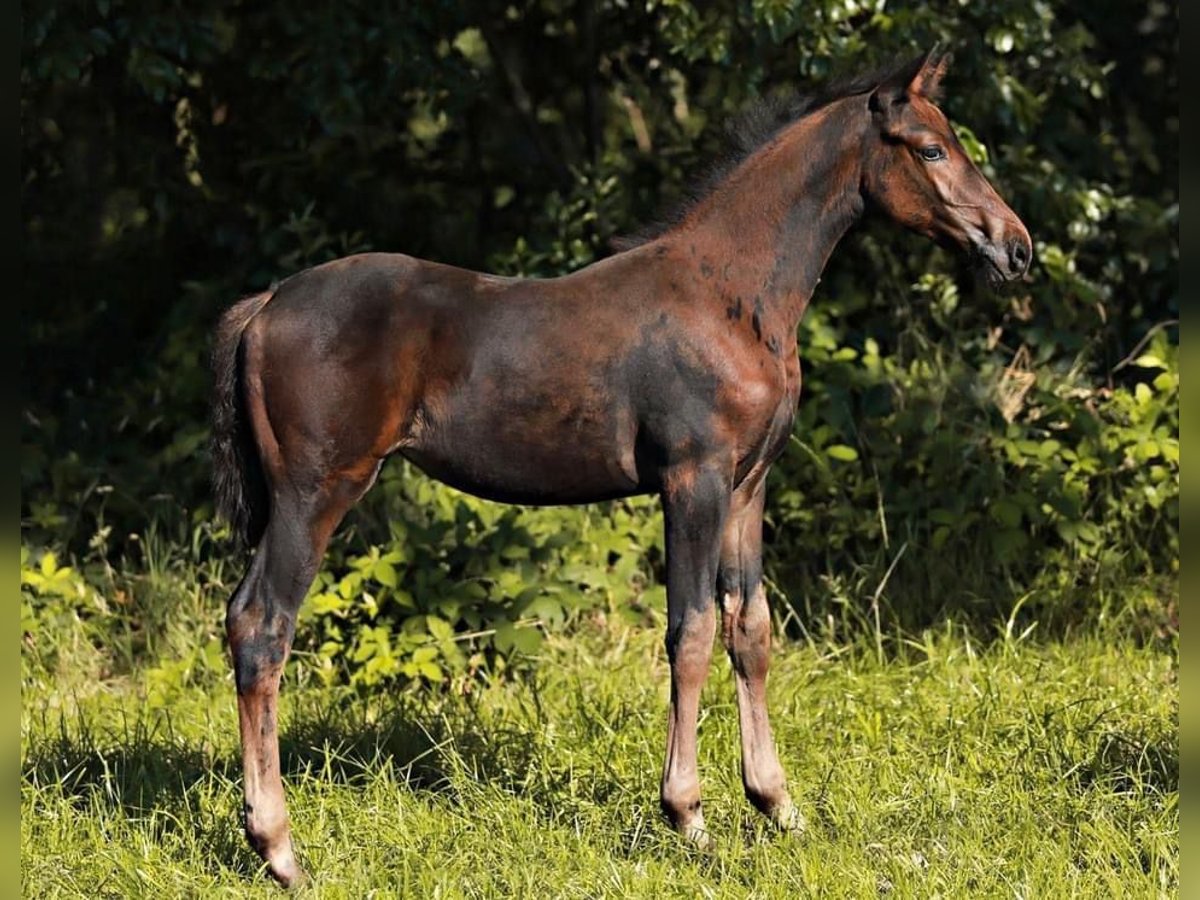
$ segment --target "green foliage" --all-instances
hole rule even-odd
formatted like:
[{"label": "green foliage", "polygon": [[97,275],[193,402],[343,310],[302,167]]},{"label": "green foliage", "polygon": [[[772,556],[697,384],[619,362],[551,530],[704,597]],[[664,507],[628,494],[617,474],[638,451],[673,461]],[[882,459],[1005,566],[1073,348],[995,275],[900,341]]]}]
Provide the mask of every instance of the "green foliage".
[{"label": "green foliage", "polygon": [[[948,5],[826,0],[817,3],[559,0],[504,5],[440,3],[329,9],[265,2],[246,8],[205,0],[178,11],[110,0],[69,6],[36,2],[25,8],[21,70],[23,293],[29,308],[22,435],[23,611],[27,632],[69,617],[85,645],[94,619],[120,621],[132,656],[169,633],[156,598],[178,564],[221,568],[229,552],[212,538],[206,445],[207,330],[230,301],[307,265],[371,247],[511,274],[554,276],[605,255],[610,237],[631,232],[681,196],[719,150],[724,122],[753,97],[917,52],[937,40],[955,52],[944,104],[966,149],[1029,226],[1037,251],[1031,278],[1007,299],[983,296],[950,255],[881,222],[866,222],[835,252],[800,332],[806,383],[793,444],[772,475],[768,514],[769,573],[779,616],[792,632],[860,632],[873,610],[914,629],[947,614],[975,623],[1010,613],[1068,624],[1121,614],[1097,600],[1122,579],[1168,584],[1178,567],[1178,94],[1176,6],[998,0]],[[456,494],[397,464],[336,539],[300,623],[297,655],[327,680],[451,682],[505,666],[534,650],[545,629],[586,612],[641,614],[660,605],[658,521],[650,501],[561,510],[505,510]],[[209,672],[207,642],[177,649],[183,670],[163,674],[163,691]],[[146,555],[151,532],[188,551]],[[1171,624],[1173,599],[1153,588],[1159,618]]]},{"label": "green foliage", "polygon": [[[27,645],[43,643],[49,648],[55,643],[54,639],[64,631],[66,623],[106,611],[103,599],[95,590],[73,567],[60,565],[55,553],[49,550],[42,552],[36,564],[31,558],[28,548],[22,545],[20,574],[22,591],[21,620],[22,632]],[[51,640],[43,641],[42,630],[51,632]]]},{"label": "green foliage", "polygon": [[[862,350],[836,345],[822,313],[806,320],[810,361],[823,375],[802,406],[791,453],[773,471],[773,567],[789,596],[804,597],[804,587],[835,571],[838,557],[869,563],[872,588],[903,552],[889,580],[889,594],[898,598],[894,614],[913,625],[972,605],[999,616],[1015,596],[1031,590],[1063,607],[1049,612],[1068,618],[1104,612],[1080,597],[1102,582],[1129,576],[1177,572],[1179,563],[1178,366],[1175,349],[1160,335],[1135,363],[1147,376],[1130,391],[1092,387],[1076,373],[1035,372],[1010,366],[970,367],[950,352],[881,355],[879,342],[867,337]],[[811,623],[815,613],[811,603],[800,618]],[[1043,606],[1035,600],[1025,611],[1033,614]],[[938,586],[955,585],[950,596]],[[821,555],[804,554],[817,546]]]},{"label": "green foliage", "polygon": [[296,645],[315,654],[317,673],[329,683],[347,675],[352,683],[371,685],[393,676],[437,682],[471,674],[491,658],[503,672],[505,660],[536,653],[546,628],[554,628],[578,612],[610,609],[635,622],[663,606],[664,592],[653,587],[652,562],[662,556],[660,529],[649,498],[629,500],[606,507],[521,509],[482,501],[418,476],[407,463],[388,469],[366,514],[382,521],[363,521],[364,531],[388,534],[382,543],[367,542],[363,552],[336,546],[320,574],[301,616]]}]

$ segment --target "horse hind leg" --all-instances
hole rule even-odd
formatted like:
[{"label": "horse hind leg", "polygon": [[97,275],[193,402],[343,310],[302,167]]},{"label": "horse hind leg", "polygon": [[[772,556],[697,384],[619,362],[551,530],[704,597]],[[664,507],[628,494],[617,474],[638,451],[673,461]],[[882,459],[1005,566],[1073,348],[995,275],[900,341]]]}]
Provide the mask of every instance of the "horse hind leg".
[{"label": "horse hind leg", "polygon": [[311,585],[331,535],[341,519],[373,483],[382,462],[395,443],[398,424],[411,406],[381,352],[380,334],[353,304],[335,321],[316,315],[301,286],[292,295],[276,294],[245,327],[241,340],[244,411],[262,469],[269,504],[266,525],[249,572],[229,603],[226,622],[236,681],[244,772],[245,827],[248,840],[280,882],[289,886],[304,877],[294,855],[281,778],[277,729],[278,697],[281,675],[292,644],[297,613]]},{"label": "horse hind leg", "polygon": [[294,492],[278,496],[249,572],[228,604],[226,626],[235,672],[243,762],[245,831],[250,844],[266,863],[272,876],[286,887],[302,881],[305,875],[295,859],[282,784],[277,730],[279,686],[283,669],[291,648],[297,612],[313,580],[333,529],[373,480],[377,466],[366,476],[344,476],[326,480],[322,488],[306,498]]}]

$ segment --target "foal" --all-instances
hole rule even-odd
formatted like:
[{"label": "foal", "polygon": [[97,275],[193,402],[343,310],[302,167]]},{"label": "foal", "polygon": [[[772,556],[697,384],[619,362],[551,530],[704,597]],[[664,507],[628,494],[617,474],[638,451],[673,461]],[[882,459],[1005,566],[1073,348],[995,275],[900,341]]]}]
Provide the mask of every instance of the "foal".
[{"label": "foal", "polygon": [[766,474],[790,435],[801,386],[795,331],[826,261],[841,237],[869,204],[903,226],[971,253],[993,285],[1023,276],[1032,257],[1029,233],[969,160],[933,99],[946,63],[931,52],[884,76],[858,79],[833,97],[808,102],[665,234],[569,275],[546,280],[493,277],[397,254],[367,253],[316,266],[232,307],[219,324],[215,348],[214,457],[219,508],[257,552],[228,606],[227,627],[235,671],[243,755],[246,835],[275,878],[287,886],[302,877],[292,846],[281,780],[277,734],[277,692],[298,613],[335,526],[372,484],[385,458],[397,452],[437,479],[481,497],[522,504],[574,504],[649,493],[660,495],[664,509],[671,693],[660,803],[677,831],[706,843],[696,759],[698,702],[718,624],[736,675],[745,795],[783,829],[801,826],[774,746],[765,700],[770,631],[762,578],[761,536]]}]

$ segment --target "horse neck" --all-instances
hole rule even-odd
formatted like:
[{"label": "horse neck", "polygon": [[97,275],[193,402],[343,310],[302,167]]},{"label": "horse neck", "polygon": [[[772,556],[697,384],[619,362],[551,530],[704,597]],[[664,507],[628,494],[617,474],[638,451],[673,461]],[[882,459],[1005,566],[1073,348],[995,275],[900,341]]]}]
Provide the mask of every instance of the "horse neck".
[{"label": "horse neck", "polygon": [[678,232],[703,280],[720,279],[718,294],[727,302],[739,297],[763,316],[774,319],[792,338],[833,248],[862,213],[864,205],[861,193],[863,130],[868,120],[861,96],[833,102],[789,126],[740,165],[682,223]]}]

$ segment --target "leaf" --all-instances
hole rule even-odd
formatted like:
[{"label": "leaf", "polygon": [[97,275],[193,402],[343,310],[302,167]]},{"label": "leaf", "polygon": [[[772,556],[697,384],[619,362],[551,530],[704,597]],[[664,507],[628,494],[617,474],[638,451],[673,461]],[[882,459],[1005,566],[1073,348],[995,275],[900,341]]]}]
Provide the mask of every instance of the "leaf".
[{"label": "leaf", "polygon": [[555,599],[544,595],[536,598],[526,605],[522,611],[522,615],[535,617],[545,623],[553,625],[561,623],[565,617],[563,606]]},{"label": "leaf", "polygon": [[487,600],[489,595],[486,587],[477,581],[467,581],[458,585],[455,590],[455,595],[467,602],[474,603]]},{"label": "leaf", "polygon": [[534,627],[519,627],[511,622],[504,622],[497,626],[492,640],[497,649],[504,653],[516,652],[526,654],[536,651],[542,640],[542,636],[539,630]]},{"label": "leaf", "polygon": [[948,526],[943,525],[934,530],[931,540],[931,545],[934,550],[941,549],[948,539],[951,532]]},{"label": "leaf", "polygon": [[1146,438],[1141,441],[1134,447],[1133,454],[1134,458],[1140,462],[1146,462],[1160,455],[1160,447],[1157,441],[1151,438]]},{"label": "leaf", "polygon": [[342,578],[338,586],[338,591],[341,596],[348,600],[355,596],[358,592],[362,581],[362,576],[360,572],[354,571]]},{"label": "leaf", "polygon": [[438,616],[430,615],[425,616],[425,623],[430,635],[439,641],[452,639],[454,633],[451,624]]},{"label": "leaf", "polygon": [[434,662],[428,661],[417,664],[416,668],[420,675],[433,682],[441,681],[444,677],[443,669]]},{"label": "leaf", "polygon": [[393,565],[381,559],[380,561],[375,564],[373,571],[373,576],[376,581],[390,588],[396,588],[398,583],[397,573]]},{"label": "leaf", "polygon": [[1047,439],[1042,441],[1038,447],[1037,454],[1041,459],[1049,459],[1059,453],[1062,446],[1059,441],[1052,439]]},{"label": "leaf", "polygon": [[991,515],[997,521],[1008,528],[1015,528],[1019,526],[1022,518],[1022,511],[1020,506],[1008,498],[999,498],[993,502],[990,508]]},{"label": "leaf", "polygon": [[1022,531],[1014,529],[1005,529],[994,532],[991,539],[993,550],[1000,559],[1006,561],[1015,556],[1028,542],[1027,535]]},{"label": "leaf", "polygon": [[426,662],[437,658],[438,652],[437,648],[429,645],[415,649],[412,655],[412,661],[418,664]]},{"label": "leaf", "polygon": [[478,67],[482,68],[488,65],[490,61],[490,55],[486,42],[480,29],[476,27],[470,27],[458,32],[451,45],[468,60]]},{"label": "leaf", "polygon": [[658,609],[665,609],[666,605],[667,595],[665,586],[660,584],[649,587],[642,594],[640,599],[642,604],[649,608]]},{"label": "leaf", "polygon": [[1154,389],[1159,391],[1166,392],[1174,390],[1178,382],[1178,378],[1177,374],[1169,371],[1165,371],[1156,376],[1153,382]]},{"label": "leaf", "polygon": [[989,161],[989,156],[987,148],[978,138],[971,129],[961,124],[954,124],[954,130],[968,157],[977,165],[986,165]]},{"label": "leaf", "polygon": [[409,609],[416,609],[416,603],[412,595],[409,591],[402,589],[395,589],[391,595],[392,601],[402,608]]},{"label": "leaf", "polygon": [[348,604],[343,598],[335,594],[324,592],[313,597],[310,602],[310,611],[316,615],[326,615],[342,611],[347,608]]},{"label": "leaf", "polygon": [[948,509],[939,507],[930,511],[929,518],[934,523],[942,525],[954,525],[958,523],[962,517],[957,513]]},{"label": "leaf", "polygon": [[859,456],[857,451],[853,448],[847,445],[841,444],[834,444],[825,448],[825,454],[836,460],[849,462],[857,460]]}]

